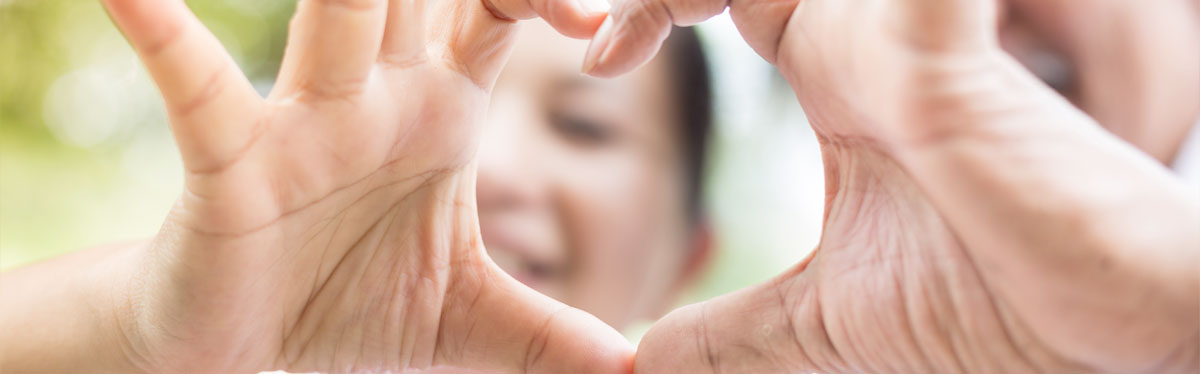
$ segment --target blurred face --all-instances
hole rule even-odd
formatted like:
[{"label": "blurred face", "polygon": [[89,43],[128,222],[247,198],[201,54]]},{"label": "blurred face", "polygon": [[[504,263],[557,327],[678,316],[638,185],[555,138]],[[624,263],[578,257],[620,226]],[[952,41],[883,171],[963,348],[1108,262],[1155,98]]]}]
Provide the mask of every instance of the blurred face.
[{"label": "blurred face", "polygon": [[692,248],[691,229],[685,207],[685,163],[681,160],[675,98],[668,72],[670,62],[659,58],[633,73],[610,81],[584,77],[579,71],[588,42],[564,38],[540,22],[528,22],[523,26],[512,56],[495,87],[479,160],[478,201],[484,244],[494,260],[517,279],[550,296],[591,313],[619,328],[638,318],[650,318],[667,306],[700,251]]},{"label": "blurred face", "polygon": [[1031,70],[1111,131],[1165,163],[1171,162],[1189,129],[1200,117],[1200,8],[1194,0],[1008,0],[1000,36],[1004,47]]}]

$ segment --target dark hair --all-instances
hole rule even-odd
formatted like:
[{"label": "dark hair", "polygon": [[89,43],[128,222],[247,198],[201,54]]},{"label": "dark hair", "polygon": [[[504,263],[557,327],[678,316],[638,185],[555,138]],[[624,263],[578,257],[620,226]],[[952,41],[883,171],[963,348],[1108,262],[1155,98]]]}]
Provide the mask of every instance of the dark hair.
[{"label": "dark hair", "polygon": [[706,58],[697,33],[693,27],[674,27],[662,50],[667,60],[675,94],[679,120],[678,137],[685,168],[686,207],[689,217],[695,221],[704,217],[703,190],[708,138],[713,126],[713,110],[711,82]]}]

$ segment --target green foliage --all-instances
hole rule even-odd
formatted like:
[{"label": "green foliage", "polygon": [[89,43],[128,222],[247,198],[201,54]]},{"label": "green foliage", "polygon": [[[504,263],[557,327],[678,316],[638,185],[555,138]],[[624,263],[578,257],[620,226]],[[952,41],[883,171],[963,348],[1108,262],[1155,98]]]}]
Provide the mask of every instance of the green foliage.
[{"label": "green foliage", "polygon": [[[108,241],[151,236],[179,191],[179,166],[157,93],[128,45],[106,15],[100,1],[0,0],[0,269],[6,269]],[[250,1],[226,0],[222,1],[188,1],[194,12],[219,37],[256,85],[268,89],[278,69],[286,39],[287,20],[296,3],[285,0]]]}]

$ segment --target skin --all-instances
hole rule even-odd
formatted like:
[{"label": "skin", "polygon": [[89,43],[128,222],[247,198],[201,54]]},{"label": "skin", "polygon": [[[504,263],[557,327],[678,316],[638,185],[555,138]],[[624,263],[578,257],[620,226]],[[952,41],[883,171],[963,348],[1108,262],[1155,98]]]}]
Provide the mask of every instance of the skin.
[{"label": "skin", "polygon": [[[512,279],[488,258],[482,244],[475,199],[476,152],[490,89],[513,43],[514,19],[541,15],[561,32],[577,38],[591,35],[603,17],[572,2],[531,1],[435,2],[400,0],[309,0],[299,3],[278,84],[267,98],[259,97],[220,45],[180,1],[106,0],[104,5],[138,52],[163,94],[186,169],[186,189],[156,238],[151,243],[103,248],[5,274],[0,286],[4,303],[24,306],[0,310],[0,328],[8,342],[0,353],[0,364],[5,372],[252,372],[271,370],[338,372],[381,371],[450,366],[495,372],[626,372],[633,350],[618,333],[593,316],[543,296]],[[34,291],[18,285],[47,285]]]},{"label": "skin", "polygon": [[[984,0],[931,1],[807,0],[733,3],[732,15],[749,43],[784,72],[822,139],[829,187],[824,237],[814,256],[769,283],[674,312],[645,336],[635,369],[642,372],[1077,372],[1195,372],[1198,365],[1199,241],[1200,204],[1155,160],[1114,138],[999,48],[995,4]],[[504,371],[592,372],[620,368],[624,350],[593,320],[522,288],[485,259],[471,215],[472,174],[437,167],[462,154],[444,155],[471,127],[449,119],[472,112],[469,98],[482,96],[492,64],[498,32],[474,27],[524,13],[499,5],[490,12],[469,4],[457,28],[432,33],[434,57],[386,59],[405,78],[430,84],[413,108],[394,113],[394,101],[377,115],[405,116],[432,110],[437,121],[379,121],[423,140],[398,149],[408,156],[368,183],[396,182],[383,192],[305,200],[339,181],[356,180],[355,168],[313,148],[371,153],[371,144],[395,141],[345,124],[363,108],[352,96],[378,92],[389,74],[373,69],[379,54],[315,49],[352,47],[358,41],[372,50],[379,38],[336,35],[371,28],[372,22],[337,22],[338,17],[378,13],[378,7],[338,7],[329,21],[297,21],[326,30],[295,34],[312,60],[286,64],[283,88],[316,94],[315,102],[353,110],[339,114],[337,131],[318,132],[321,117],[301,111],[287,133],[269,125],[256,136],[232,136],[257,127],[205,116],[234,113],[242,119],[249,101],[228,87],[202,101],[191,100],[205,85],[171,67],[229,60],[201,48],[173,48],[150,37],[181,23],[182,5],[154,3],[155,11],[111,8],[164,90],[189,171],[188,194],[154,246],[109,256],[81,255],[5,279],[40,281],[55,274],[83,274],[53,283],[67,286],[9,299],[22,290],[4,289],[6,300],[34,301],[20,311],[4,311],[2,327],[33,347],[55,347],[54,352],[4,351],[5,370],[36,371],[38,365],[120,370],[123,357],[149,371],[172,371],[164,362],[196,371],[237,371],[251,365],[342,371],[452,363]],[[596,38],[584,69],[600,75],[624,71],[650,56],[671,21],[687,23],[715,15],[729,2],[620,3]],[[346,217],[333,232],[308,232],[333,244],[316,251],[271,239],[303,237],[306,213],[282,214],[290,207]],[[121,328],[129,310],[106,305],[104,295],[129,295],[130,288],[110,285],[111,272],[136,261],[142,282],[132,298],[135,328]],[[257,139],[290,152],[246,151],[228,139]],[[48,329],[78,327],[57,333],[19,328],[40,317],[62,317]],[[410,321],[409,312],[423,324],[398,323],[399,332],[371,340],[362,334],[389,330],[386,321]],[[122,352],[85,361],[67,355],[91,350]],[[339,203],[397,193],[373,204]],[[301,331],[299,341],[270,335],[279,331]],[[378,309],[398,302],[404,318]],[[395,231],[373,229],[388,221],[401,223]],[[430,170],[446,170],[406,188]],[[277,262],[279,250],[302,254]],[[380,284],[407,292],[379,291]],[[365,262],[362,252],[383,257]],[[432,323],[437,332],[416,332]],[[348,133],[362,138],[336,142]],[[378,276],[384,282],[356,282]]]},{"label": "skin", "polygon": [[[1165,164],[1173,162],[1183,140],[1200,117],[1200,56],[1200,24],[1197,19],[1200,9],[1194,1],[1161,1],[1150,4],[1134,1],[1055,1],[1010,0],[1002,10],[999,34],[1002,47],[1042,80],[1047,81],[1065,97],[1109,131]],[[1056,63],[1059,67],[1043,65]]]},{"label": "skin", "polygon": [[635,321],[657,318],[667,311],[678,294],[698,273],[709,250],[704,223],[694,223],[685,208],[685,163],[681,152],[678,111],[669,70],[674,65],[663,54],[629,75],[607,80],[580,75],[579,64],[588,42],[563,37],[542,22],[529,22],[517,38],[511,60],[503,70],[492,95],[492,107],[483,130],[478,177],[478,203],[483,239],[489,254],[501,268],[535,290],[590,313],[619,329]]},{"label": "skin", "polygon": [[[794,89],[822,143],[827,177],[827,205],[822,239],[813,256],[769,282],[676,311],[659,321],[640,343],[635,370],[640,373],[927,372],[1124,372],[1182,373],[1200,370],[1200,239],[1200,200],[1170,175],[1161,162],[1113,136],[1038,79],[1000,47],[997,2],[981,0],[930,1],[804,0],[733,2],[730,12],[742,35],[765,58],[776,65]],[[594,40],[584,68],[595,75],[613,75],[638,64],[668,32],[668,24],[697,22],[722,11],[728,1],[663,1],[617,3]],[[1175,12],[1195,30],[1195,14],[1189,3],[1166,1],[1145,7]],[[1150,114],[1137,96],[1127,109],[1108,109],[1129,119]],[[1095,0],[1053,3],[1103,7],[1123,2]],[[1143,87],[1170,87],[1150,72]],[[1197,86],[1193,75],[1174,76],[1179,85]],[[1199,43],[1173,46],[1192,56]],[[1173,118],[1177,110],[1154,114]],[[1117,120],[1109,126],[1121,134]]]}]

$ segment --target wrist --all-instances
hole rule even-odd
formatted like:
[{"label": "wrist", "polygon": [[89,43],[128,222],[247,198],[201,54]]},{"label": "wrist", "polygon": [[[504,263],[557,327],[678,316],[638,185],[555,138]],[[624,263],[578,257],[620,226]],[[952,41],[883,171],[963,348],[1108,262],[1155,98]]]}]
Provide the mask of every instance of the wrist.
[{"label": "wrist", "polygon": [[133,298],[141,254],[147,242],[133,242],[114,245],[111,249],[107,249],[108,255],[96,262],[92,271],[82,273],[78,280],[79,284],[78,289],[84,290],[90,313],[95,319],[90,338],[78,340],[91,342],[97,355],[83,363],[91,370],[131,373],[153,372],[144,358],[141,342],[141,335],[136,323],[137,309]]},{"label": "wrist", "polygon": [[108,288],[104,309],[110,311],[110,328],[105,330],[113,336],[109,339],[116,348],[116,364],[120,367],[122,372],[152,373],[161,371],[155,369],[145,342],[140,316],[143,308],[137,296],[142,294],[143,266],[144,254],[149,246],[153,245],[154,241],[142,241],[123,248],[113,256],[111,277],[114,281]]},{"label": "wrist", "polygon": [[22,308],[0,308],[0,330],[4,340],[22,344],[0,344],[0,367],[13,372],[76,372],[119,373],[142,372],[146,369],[138,364],[128,347],[130,336],[122,321],[128,309],[126,287],[129,271],[129,245],[112,245],[79,252],[51,261],[8,272],[0,280],[0,304],[22,306]]}]

